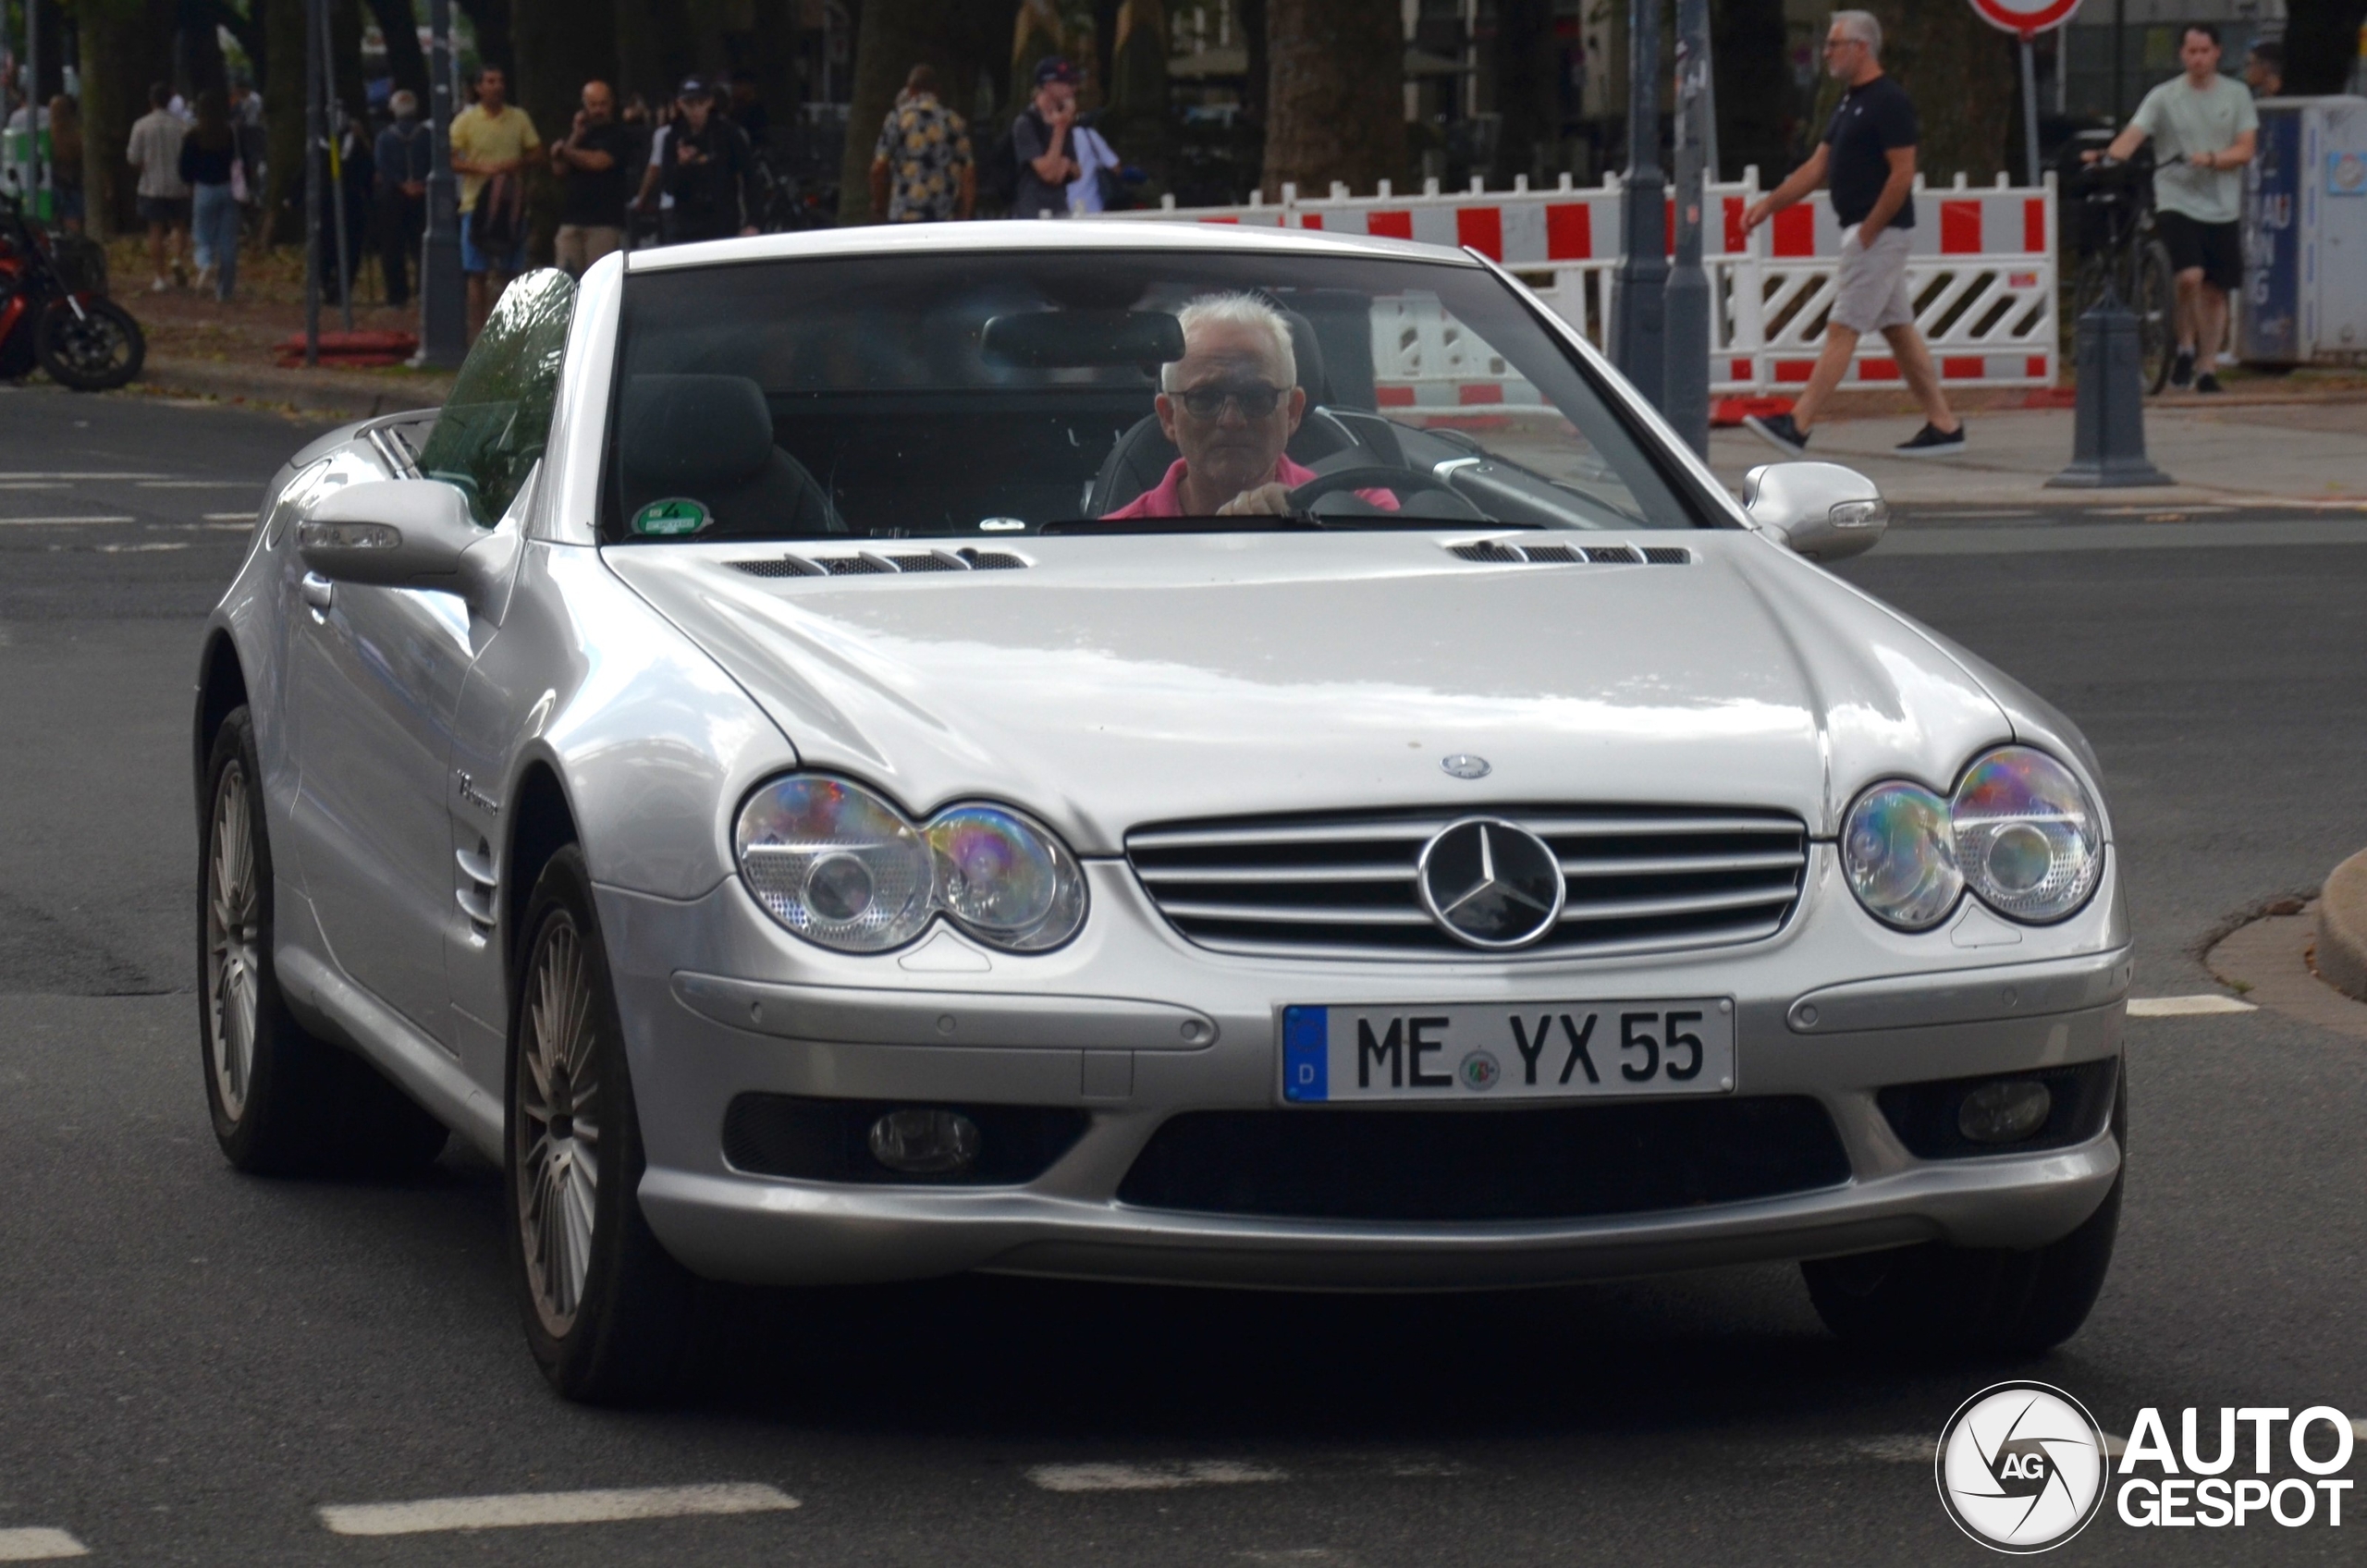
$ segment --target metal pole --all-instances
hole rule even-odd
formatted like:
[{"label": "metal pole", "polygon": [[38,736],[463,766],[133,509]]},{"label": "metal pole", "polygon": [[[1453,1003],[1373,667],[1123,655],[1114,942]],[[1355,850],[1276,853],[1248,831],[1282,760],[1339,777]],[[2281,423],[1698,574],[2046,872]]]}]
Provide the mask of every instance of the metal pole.
[{"label": "metal pole", "polygon": [[459,247],[459,215],[456,181],[450,166],[449,141],[454,93],[451,39],[451,0],[431,0],[430,21],[432,34],[430,66],[431,170],[427,183],[426,216],[420,282],[422,346],[414,362],[423,367],[448,368],[460,365],[467,349],[464,292]]},{"label": "metal pole", "polygon": [[2121,127],[2124,116],[2124,79],[2126,0],[2114,0],[2110,31],[2111,63],[2110,77],[2111,104],[2111,122],[2116,130]]},{"label": "metal pole", "polygon": [[1658,0],[1630,0],[1629,162],[1623,191],[1624,257],[1619,268],[1614,347],[1616,366],[1643,395],[1657,403],[1664,399],[1664,288],[1668,273],[1664,208],[1667,195],[1659,156],[1659,75]]},{"label": "metal pole", "polygon": [[44,140],[42,120],[43,105],[41,98],[39,0],[25,0],[26,20],[25,103],[27,142],[31,152],[28,166],[30,188],[26,193],[27,211],[38,220],[45,221],[51,214],[43,176]]},{"label": "metal pole", "polygon": [[341,313],[346,332],[354,331],[352,299],[354,282],[350,263],[346,196],[340,147],[344,108],[336,99],[332,27],[327,9],[328,0],[313,0],[321,14],[319,67],[325,104],[326,157],[336,230],[336,254],[339,272]]},{"label": "metal pole", "polygon": [[1705,458],[1708,454],[1711,296],[1709,280],[1702,264],[1705,152],[1702,127],[1709,27],[1708,0],[1676,0],[1677,51],[1676,64],[1674,261],[1666,279],[1664,296],[1666,352],[1662,411],[1680,437]]},{"label": "metal pole", "polygon": [[2027,31],[2020,35],[2019,62],[2024,115],[2027,185],[2037,188],[2041,182],[2033,36]]},{"label": "metal pole", "polygon": [[304,361],[307,366],[318,366],[321,298],[320,268],[321,264],[320,227],[321,214],[320,151],[323,105],[319,67],[322,55],[315,34],[322,19],[317,0],[306,0],[305,12],[305,346]]}]

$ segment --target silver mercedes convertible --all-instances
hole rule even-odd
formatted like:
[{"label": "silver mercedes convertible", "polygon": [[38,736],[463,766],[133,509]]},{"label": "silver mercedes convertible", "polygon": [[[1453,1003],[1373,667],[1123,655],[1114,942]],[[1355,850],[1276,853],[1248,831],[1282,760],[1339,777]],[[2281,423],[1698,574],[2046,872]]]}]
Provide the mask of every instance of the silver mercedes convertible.
[{"label": "silver mercedes convertible", "polygon": [[656,1396],[679,1373],[706,1280],[796,1286],[983,1271],[1108,1280],[1355,1291],[1515,1286],[1764,1260],[1798,1260],[1825,1322],[1870,1345],[2032,1351],[2077,1330],[2107,1271],[2122,1186],[2121,1027],[2131,943],[2094,757],[2067,721],[2016,682],[1817,565],[1874,544],[1887,514],[1870,483],[1831,464],[1772,464],[1730,495],[1572,328],[1483,257],[1401,242],[1198,227],[1080,222],[871,229],[682,246],[515,282],[439,410],[359,423],[301,450],[275,479],[245,563],[208,624],[195,702],[203,1078],[218,1141],[240,1170],[416,1168],[456,1133],[505,1170],[513,1268],[531,1350],[561,1393],[603,1402]]}]

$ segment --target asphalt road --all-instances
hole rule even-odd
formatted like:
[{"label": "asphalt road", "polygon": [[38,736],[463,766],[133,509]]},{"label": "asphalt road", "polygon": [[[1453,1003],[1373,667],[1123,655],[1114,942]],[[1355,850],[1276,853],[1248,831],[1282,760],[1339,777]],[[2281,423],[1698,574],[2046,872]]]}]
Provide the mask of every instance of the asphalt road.
[{"label": "asphalt road", "polygon": [[[189,937],[194,852],[186,731],[198,619],[234,567],[263,478],[308,432],[271,415],[0,389],[0,1558],[19,1530],[65,1530],[101,1561],[148,1563],[1457,1563],[1986,1562],[1935,1503],[1929,1444],[1957,1403],[1995,1378],[2036,1376],[2071,1390],[2116,1433],[2149,1406],[2258,1406],[2367,1408],[2367,1101],[2361,1043],[2267,1013],[2131,1022],[2132,1163],[2117,1266],[2087,1330],[2046,1360],[1939,1369],[1868,1365],[1825,1337],[1788,1268],[1519,1294],[1372,1299],[1156,1291],[984,1280],[730,1302],[704,1386],[679,1409],[627,1415],[570,1408],[549,1395],[525,1355],[500,1261],[498,1179],[465,1155],[402,1187],[245,1180],[212,1146],[200,1088]],[[2196,945],[2263,899],[2310,886],[2367,837],[2367,546],[2242,512],[2211,516],[2201,537],[2129,538],[2127,518],[1917,516],[1846,574],[2027,680],[2083,725],[2108,769],[2140,937],[2140,995],[2204,991]],[[759,1482],[799,1502],[792,1511],[362,1538],[330,1534],[319,1509],[460,1495]],[[2087,1562],[2355,1561],[2366,1501],[2345,1526],[2138,1532],[2106,1514],[2064,1555]]]}]

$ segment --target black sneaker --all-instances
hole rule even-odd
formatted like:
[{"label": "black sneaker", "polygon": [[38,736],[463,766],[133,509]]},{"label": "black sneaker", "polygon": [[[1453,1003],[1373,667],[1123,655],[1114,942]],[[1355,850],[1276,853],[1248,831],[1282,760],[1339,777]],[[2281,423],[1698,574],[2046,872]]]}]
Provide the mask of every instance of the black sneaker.
[{"label": "black sneaker", "polygon": [[1809,435],[1797,429],[1791,413],[1785,412],[1768,416],[1748,415],[1743,422],[1744,425],[1786,455],[1797,458],[1804,454]]},{"label": "black sneaker", "polygon": [[2177,351],[2169,379],[2172,386],[2185,388],[2194,378],[2195,351],[2189,349],[2181,349]]},{"label": "black sneaker", "polygon": [[2224,389],[2214,373],[2204,373],[2195,379],[2194,387],[2196,393],[2204,395],[2220,394]]},{"label": "black sneaker", "polygon": [[1967,444],[1965,428],[1960,423],[1956,430],[1944,433],[1928,422],[1915,436],[1893,448],[1895,456],[1912,458],[1953,455],[1965,451]]}]

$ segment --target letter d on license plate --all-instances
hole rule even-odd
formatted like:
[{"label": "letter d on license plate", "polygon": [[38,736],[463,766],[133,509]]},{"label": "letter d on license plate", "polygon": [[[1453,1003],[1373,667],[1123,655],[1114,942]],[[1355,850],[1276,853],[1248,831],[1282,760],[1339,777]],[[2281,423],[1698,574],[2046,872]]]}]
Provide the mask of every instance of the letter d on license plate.
[{"label": "letter d on license plate", "polygon": [[1285,1007],[1282,1019],[1283,1096],[1292,1103],[1324,1103],[1348,1100],[1453,1101],[1484,1097],[1552,1099],[1625,1096],[1728,1093],[1735,1086],[1734,1013],[1730,998],[1667,1001],[1548,1002],[1484,1006],[1458,1004],[1392,1009],[1306,1006]]}]

